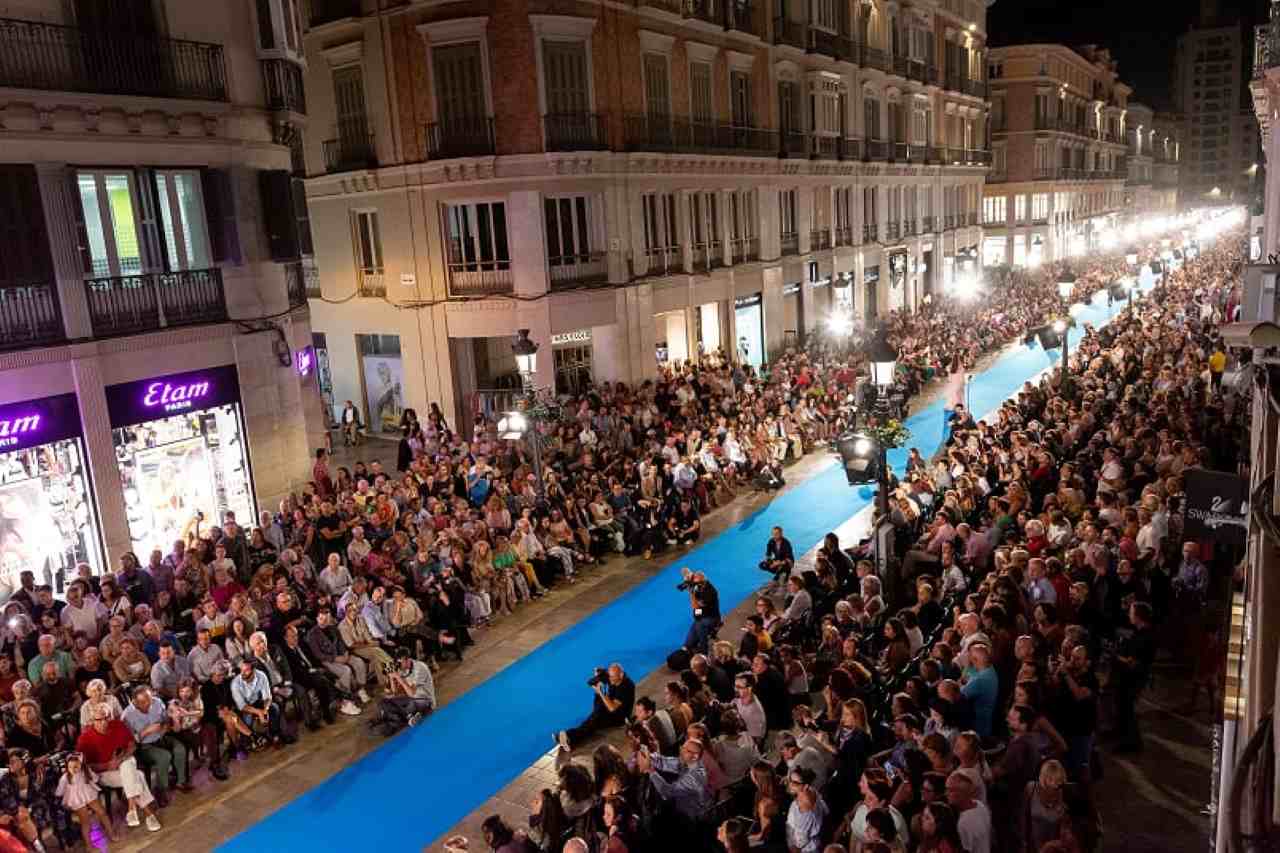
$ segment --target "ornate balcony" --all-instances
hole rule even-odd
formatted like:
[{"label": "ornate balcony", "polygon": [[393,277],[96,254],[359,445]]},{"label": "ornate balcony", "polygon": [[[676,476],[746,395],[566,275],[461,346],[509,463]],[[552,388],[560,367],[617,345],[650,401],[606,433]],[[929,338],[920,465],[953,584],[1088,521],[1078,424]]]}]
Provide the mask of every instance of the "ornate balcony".
[{"label": "ornate balcony", "polygon": [[220,268],[87,279],[84,285],[94,337],[109,337],[183,326],[222,322],[228,319]]},{"label": "ornate balcony", "polygon": [[107,32],[92,32],[74,27],[0,17],[0,86],[12,88],[217,101],[229,100],[223,45],[185,40],[138,36]]},{"label": "ornate balcony", "polygon": [[560,113],[543,116],[547,151],[572,151],[607,150],[608,146],[605,116],[591,113]]},{"label": "ornate balcony", "polygon": [[65,340],[65,331],[59,307],[56,285],[51,282],[43,284],[0,288],[0,350],[22,349],[56,344]]},{"label": "ornate balcony", "polygon": [[289,111],[305,115],[307,111],[301,66],[292,61],[283,59],[267,59],[262,61],[267,104],[270,110]]},{"label": "ornate balcony", "polygon": [[443,122],[427,124],[428,156],[431,160],[492,155],[496,153],[493,118],[486,116],[455,117]]},{"label": "ornate balcony", "polygon": [[739,154],[749,156],[778,156],[778,133],[774,130],[712,123],[697,123],[676,117],[636,114],[627,116],[624,121],[624,133],[626,148],[632,151]]}]

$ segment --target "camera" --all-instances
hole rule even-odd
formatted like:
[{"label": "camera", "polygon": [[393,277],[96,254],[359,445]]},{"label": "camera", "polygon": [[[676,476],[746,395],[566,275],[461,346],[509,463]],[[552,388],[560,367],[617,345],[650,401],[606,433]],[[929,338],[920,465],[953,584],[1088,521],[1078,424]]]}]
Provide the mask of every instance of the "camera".
[{"label": "camera", "polygon": [[396,666],[394,662],[389,662],[382,664],[381,670],[383,675],[390,675],[396,671]]},{"label": "camera", "polygon": [[677,590],[682,591],[687,591],[694,585],[694,581],[690,578],[683,581],[676,586]]},{"label": "camera", "polygon": [[604,684],[608,676],[607,669],[603,667],[595,667],[592,677],[587,680],[587,686],[594,687]]}]

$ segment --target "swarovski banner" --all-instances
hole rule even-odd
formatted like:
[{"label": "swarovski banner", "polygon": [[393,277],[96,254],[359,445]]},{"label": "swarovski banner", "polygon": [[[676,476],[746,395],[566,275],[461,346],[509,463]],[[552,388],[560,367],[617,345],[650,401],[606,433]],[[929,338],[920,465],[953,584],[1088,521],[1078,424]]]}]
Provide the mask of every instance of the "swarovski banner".
[{"label": "swarovski banner", "polygon": [[1225,472],[1194,468],[1184,471],[1186,499],[1185,532],[1188,538],[1201,539],[1209,538],[1220,544],[1245,545],[1248,528],[1248,502],[1247,483],[1241,476]]}]

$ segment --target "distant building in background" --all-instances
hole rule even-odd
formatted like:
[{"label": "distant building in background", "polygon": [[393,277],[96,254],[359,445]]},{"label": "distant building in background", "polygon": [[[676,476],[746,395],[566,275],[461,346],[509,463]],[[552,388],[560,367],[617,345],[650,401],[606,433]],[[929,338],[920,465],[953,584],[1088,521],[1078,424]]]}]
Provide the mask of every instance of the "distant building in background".
[{"label": "distant building in background", "polygon": [[1032,265],[1059,260],[1097,243],[1126,216],[1126,181],[1131,177],[1126,158],[1130,129],[1125,115],[1131,88],[1118,80],[1117,68],[1108,51],[1090,45],[1075,49],[1056,44],[1025,44],[991,49],[989,62],[992,108],[992,169],[984,189],[984,265]]},{"label": "distant building in background", "polygon": [[1213,194],[1223,199],[1229,198],[1240,189],[1236,178],[1253,160],[1242,163],[1239,116],[1244,54],[1241,28],[1238,22],[1223,21],[1214,3],[1205,2],[1202,6],[1199,21],[1178,39],[1173,72],[1173,93],[1175,108],[1184,118],[1184,160],[1180,178],[1183,204],[1194,204]]},{"label": "distant building in background", "polygon": [[1257,172],[1261,167],[1262,157],[1260,132],[1257,118],[1251,108],[1245,107],[1238,110],[1235,120],[1236,169],[1234,173],[1233,188],[1233,198],[1237,201],[1251,203],[1262,186]]},{"label": "distant building in background", "polygon": [[1179,190],[1182,150],[1183,117],[1179,113],[1155,112],[1153,119],[1154,134],[1152,138],[1153,179],[1152,188],[1162,208],[1176,208],[1180,205]]}]

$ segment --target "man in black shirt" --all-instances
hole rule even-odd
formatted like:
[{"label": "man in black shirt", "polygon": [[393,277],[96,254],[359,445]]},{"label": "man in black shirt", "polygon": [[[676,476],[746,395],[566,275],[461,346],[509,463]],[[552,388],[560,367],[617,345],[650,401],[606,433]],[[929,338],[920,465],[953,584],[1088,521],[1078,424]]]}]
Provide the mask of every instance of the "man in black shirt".
[{"label": "man in black shirt", "polygon": [[681,573],[684,580],[680,587],[688,589],[693,616],[693,620],[686,637],[684,645],[690,654],[706,653],[709,640],[714,637],[721,624],[718,592],[702,572],[692,572],[687,568],[682,568]]},{"label": "man in black shirt", "polygon": [[767,543],[765,559],[758,565],[761,570],[770,573],[773,577],[773,586],[777,586],[783,583],[789,575],[794,565],[794,553],[790,541],[784,537],[782,527],[774,526],[771,532],[771,536]]},{"label": "man in black shirt", "polygon": [[693,506],[688,496],[682,496],[677,507],[673,511],[671,515],[672,524],[668,528],[670,537],[673,537],[675,541],[668,544],[690,544],[698,541],[700,534],[700,521],[697,511]]},{"label": "man in black shirt", "polygon": [[1051,718],[1068,744],[1067,763],[1073,778],[1085,786],[1089,781],[1091,753],[1097,722],[1098,694],[1099,686],[1091,664],[1088,646],[1082,643],[1073,648],[1067,661],[1057,661],[1051,680],[1055,693],[1055,712]]},{"label": "man in black shirt", "polygon": [[1149,680],[1150,672],[1156,649],[1152,621],[1152,611],[1149,603],[1138,601],[1129,606],[1129,619],[1134,629],[1131,635],[1120,642],[1114,670],[1116,683],[1117,734],[1119,741],[1116,752],[1121,753],[1142,751],[1143,744],[1137,716],[1136,705],[1141,692]]},{"label": "man in black shirt", "polygon": [[555,733],[554,739],[564,749],[571,750],[575,743],[580,743],[592,734],[603,729],[624,725],[632,713],[635,701],[635,684],[625,673],[620,663],[613,663],[608,667],[607,678],[603,680],[595,679],[591,685],[595,695],[591,714],[578,726]]}]

